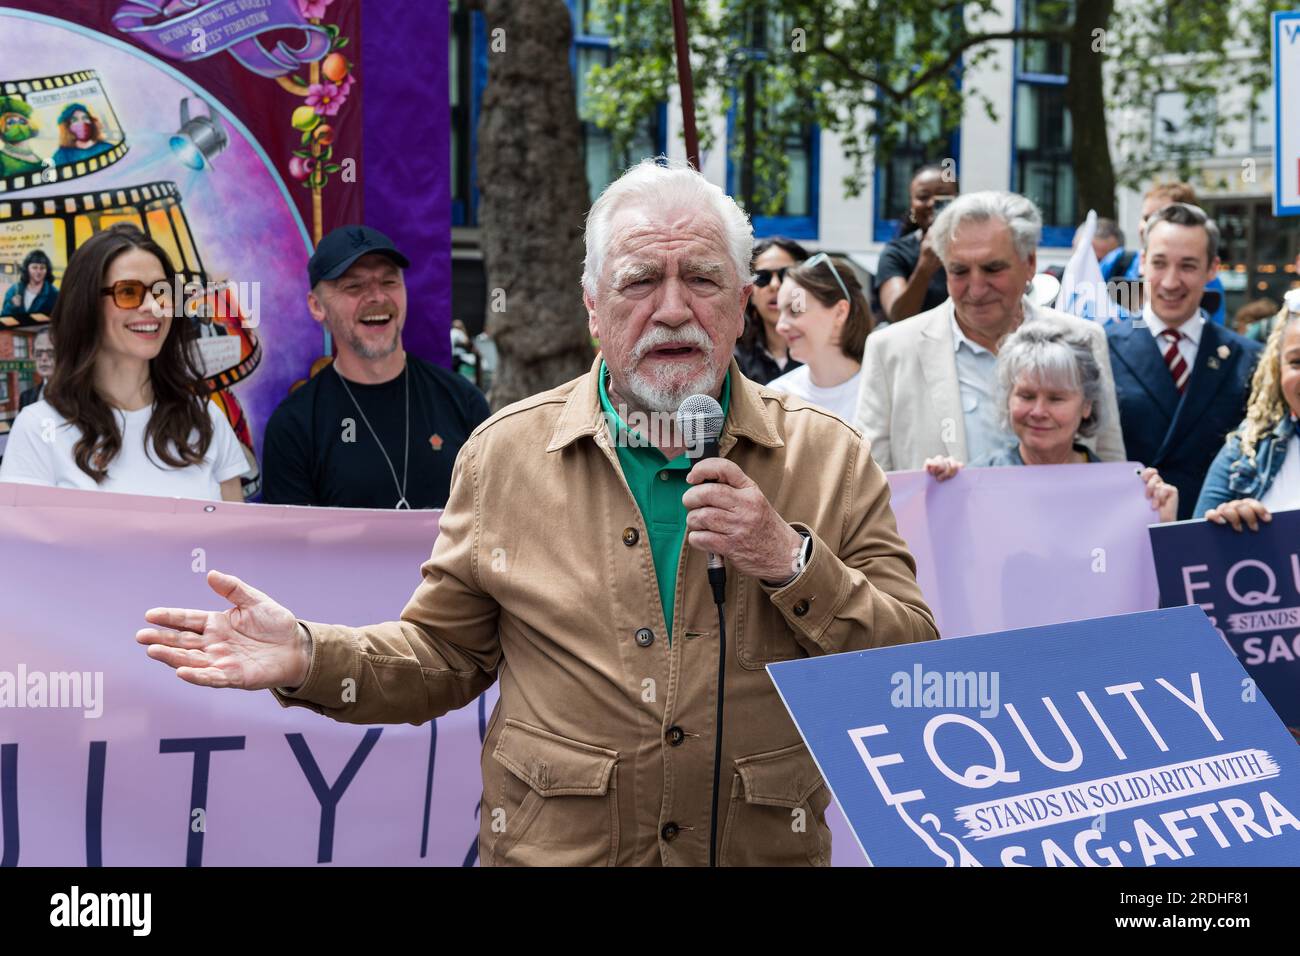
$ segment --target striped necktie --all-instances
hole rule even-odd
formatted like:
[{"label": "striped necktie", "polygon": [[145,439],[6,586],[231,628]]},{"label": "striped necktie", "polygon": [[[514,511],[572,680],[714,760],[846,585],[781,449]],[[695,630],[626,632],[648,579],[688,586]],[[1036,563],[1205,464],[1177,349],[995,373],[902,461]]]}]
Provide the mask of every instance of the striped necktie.
[{"label": "striped necktie", "polygon": [[1165,329],[1160,332],[1160,336],[1169,342],[1164,352],[1164,360],[1174,380],[1175,385],[1180,395],[1184,392],[1190,373],[1190,366],[1179,350],[1179,341],[1183,338],[1183,334],[1175,329]]}]

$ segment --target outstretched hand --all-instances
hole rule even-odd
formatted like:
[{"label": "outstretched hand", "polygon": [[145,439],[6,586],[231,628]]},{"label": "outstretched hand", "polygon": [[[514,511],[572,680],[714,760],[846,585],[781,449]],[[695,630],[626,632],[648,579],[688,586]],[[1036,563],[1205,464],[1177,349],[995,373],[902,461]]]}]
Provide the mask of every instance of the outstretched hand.
[{"label": "outstretched hand", "polygon": [[152,608],[145,613],[146,621],[159,627],[141,629],[136,636],[138,642],[147,646],[147,655],[176,669],[177,676],[191,683],[213,687],[232,687],[253,690],[275,687],[297,687],[305,681],[310,663],[310,641],[292,612],[238,578],[212,569],[206,577],[211,589],[234,606],[223,611],[170,608]]}]

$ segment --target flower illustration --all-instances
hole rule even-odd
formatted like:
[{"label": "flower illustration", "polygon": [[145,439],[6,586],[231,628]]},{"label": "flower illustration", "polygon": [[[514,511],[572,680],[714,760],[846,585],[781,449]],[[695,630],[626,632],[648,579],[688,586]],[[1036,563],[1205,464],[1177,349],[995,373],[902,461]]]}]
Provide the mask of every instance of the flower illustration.
[{"label": "flower illustration", "polygon": [[318,115],[325,116],[333,116],[337,114],[340,107],[346,99],[346,94],[341,94],[339,87],[332,83],[327,82],[319,84],[314,84],[309,87],[306,99],[306,105],[313,107]]},{"label": "flower illustration", "polygon": [[298,0],[298,4],[301,12],[304,17],[310,19],[318,19],[323,17],[326,9],[334,0]]}]

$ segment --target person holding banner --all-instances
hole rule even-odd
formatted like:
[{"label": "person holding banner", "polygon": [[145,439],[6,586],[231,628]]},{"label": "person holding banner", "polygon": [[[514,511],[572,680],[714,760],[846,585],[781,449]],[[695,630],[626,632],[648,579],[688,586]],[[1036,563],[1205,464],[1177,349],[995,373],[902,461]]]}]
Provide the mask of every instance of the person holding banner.
[{"label": "person holding banner", "polygon": [[[889,505],[889,487],[858,433],[841,419],[747,380],[732,357],[750,291],[751,226],[736,203],[686,164],[646,160],[608,186],[586,218],[583,300],[602,353],[583,377],[503,409],[476,430],[457,457],[451,492],[421,583],[398,621],[361,627],[309,623],[235,576],[212,570],[207,583],[231,605],[222,611],[151,608],[136,639],[183,680],[209,687],[274,688],[278,700],[351,723],[422,722],[466,705],[499,678],[500,699],[483,741],[479,852],[483,865],[705,865],[773,865],[829,865],[830,833],[823,819],[830,794],[764,668],[769,662],[935,639],[938,635]],[[691,441],[673,416],[705,395],[721,408],[717,454],[691,463]],[[725,560],[726,588],[718,605],[708,554]]]},{"label": "person holding banner", "polygon": [[[972,467],[991,467],[1091,463],[1101,460],[1079,439],[1096,433],[1102,383],[1101,371],[1088,342],[1059,320],[1045,317],[1014,332],[1000,343],[997,365],[998,399],[1005,425],[1016,434],[1017,441],[972,463]],[[1157,511],[1161,522],[1177,520],[1178,490],[1162,480],[1156,468],[1145,468],[1140,474],[1153,510]],[[963,464],[951,456],[934,456],[925,461],[925,470],[940,482],[956,476]]]},{"label": "person holding banner", "polygon": [[1271,511],[1300,509],[1300,439],[1297,435],[1297,418],[1300,414],[1300,320],[1300,309],[1283,308],[1255,371],[1245,419],[1229,436],[1211,465],[1193,513],[1240,532],[1244,526],[1256,532],[1261,522],[1271,521]]},{"label": "person holding banner", "polygon": [[0,481],[135,494],[243,501],[240,478],[249,468],[241,446],[224,414],[205,396],[202,373],[173,310],[170,294],[176,273],[166,252],[134,225],[120,223],[87,239],[70,258],[50,326],[59,361],[42,399],[26,407],[15,420],[0,470]]},{"label": "person holding banner", "polygon": [[313,319],[329,331],[338,356],[280,403],[265,427],[263,446],[263,501],[268,504],[361,508],[433,509],[447,502],[455,458],[471,432],[491,414],[484,394],[464,376],[407,353],[401,341],[408,313],[404,271],[411,264],[384,233],[359,224],[336,227],[321,240],[307,264],[311,290],[306,303]]},{"label": "person holding banner", "polygon": [[1177,202],[1153,212],[1146,223],[1142,256],[1146,294],[1141,315],[1110,323],[1105,332],[1109,345],[1125,445],[1133,459],[1160,469],[1168,481],[1181,490],[1180,521],[1193,517],[1194,498],[1226,436],[1241,419],[1254,370],[1261,350],[1260,345],[1210,320],[1202,305],[1203,290],[1219,269],[1219,226],[1199,207]]},{"label": "person holding banner", "polygon": [[1031,200],[1010,192],[985,191],[960,195],[936,218],[928,236],[945,267],[950,298],[936,308],[869,336],[863,363],[863,385],[855,420],[870,443],[872,456],[885,471],[922,469],[927,459],[941,454],[968,462],[1000,450],[1012,437],[1000,423],[1003,412],[995,397],[998,342],[1022,325],[1053,316],[1071,326],[1091,344],[1102,378],[1098,432],[1087,441],[1101,460],[1126,461],[1104,332],[1100,324],[1036,305],[1025,295],[1036,272],[1036,252],[1042,229],[1042,215]]}]

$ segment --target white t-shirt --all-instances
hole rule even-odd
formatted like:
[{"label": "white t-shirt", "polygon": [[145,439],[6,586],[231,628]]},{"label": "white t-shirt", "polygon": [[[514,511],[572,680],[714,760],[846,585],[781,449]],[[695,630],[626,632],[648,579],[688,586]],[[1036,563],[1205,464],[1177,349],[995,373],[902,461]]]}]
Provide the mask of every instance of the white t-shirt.
[{"label": "white t-shirt", "polygon": [[1293,436],[1289,441],[1283,463],[1266,492],[1259,500],[1270,512],[1300,509],[1300,436]]},{"label": "white t-shirt", "polygon": [[81,435],[80,429],[69,423],[43,399],[25,408],[15,419],[0,467],[0,481],[77,489],[207,500],[221,500],[220,482],[246,474],[249,463],[231,425],[214,402],[206,403],[213,425],[213,438],[202,464],[176,468],[158,462],[151,441],[146,449],[145,434],[153,407],[132,411],[114,410],[124,439],[118,455],[109,463],[107,478],[99,485],[76,465],[74,448]]},{"label": "white t-shirt", "polygon": [[861,369],[844,383],[828,388],[822,388],[812,382],[808,365],[803,365],[770,381],[766,387],[801,398],[810,403],[830,411],[850,423],[854,422],[862,376]]}]

